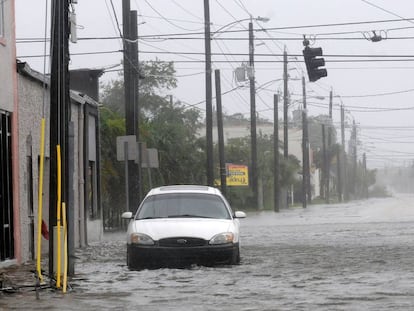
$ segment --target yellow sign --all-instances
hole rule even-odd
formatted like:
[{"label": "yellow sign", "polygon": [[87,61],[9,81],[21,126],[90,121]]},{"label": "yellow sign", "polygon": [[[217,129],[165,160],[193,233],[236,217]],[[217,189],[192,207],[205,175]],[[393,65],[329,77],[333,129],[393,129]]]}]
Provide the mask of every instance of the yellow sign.
[{"label": "yellow sign", "polygon": [[232,164],[228,163],[227,165],[226,163],[226,171],[227,173],[226,182],[228,186],[248,186],[249,184],[248,171],[248,166],[244,165],[240,165]]}]

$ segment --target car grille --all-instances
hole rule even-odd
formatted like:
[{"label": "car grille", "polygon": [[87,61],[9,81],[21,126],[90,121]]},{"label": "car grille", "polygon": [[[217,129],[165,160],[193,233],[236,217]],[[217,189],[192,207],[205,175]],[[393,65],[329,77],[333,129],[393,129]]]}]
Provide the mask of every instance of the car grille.
[{"label": "car grille", "polygon": [[159,246],[166,247],[191,247],[202,246],[207,245],[207,241],[203,239],[198,238],[180,237],[177,237],[173,238],[168,238],[159,240]]}]

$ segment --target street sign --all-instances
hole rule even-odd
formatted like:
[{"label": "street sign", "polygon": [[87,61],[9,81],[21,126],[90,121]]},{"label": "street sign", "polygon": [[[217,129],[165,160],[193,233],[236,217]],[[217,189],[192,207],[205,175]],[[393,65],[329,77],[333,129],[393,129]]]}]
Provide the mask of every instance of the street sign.
[{"label": "street sign", "polygon": [[146,154],[143,154],[141,165],[142,168],[159,168],[158,150],[154,148],[149,148],[147,149],[146,150]]},{"label": "street sign", "polygon": [[116,138],[116,142],[117,160],[120,161],[125,161],[126,156],[125,155],[125,149],[127,149],[127,159],[135,161],[138,157],[138,146],[135,135],[129,135],[125,136],[119,136]]}]

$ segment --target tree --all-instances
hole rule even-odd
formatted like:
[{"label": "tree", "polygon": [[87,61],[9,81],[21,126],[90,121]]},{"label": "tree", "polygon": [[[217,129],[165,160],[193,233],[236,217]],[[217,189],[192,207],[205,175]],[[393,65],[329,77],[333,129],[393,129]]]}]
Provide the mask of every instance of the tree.
[{"label": "tree", "polygon": [[162,106],[156,111],[152,117],[147,119],[146,127],[143,131],[143,139],[151,146],[158,149],[160,166],[158,184],[169,184],[188,183],[195,184],[204,182],[204,148],[204,142],[195,136],[200,125],[199,120],[200,116],[198,111],[194,109],[186,109],[178,103],[171,105],[169,103]]},{"label": "tree", "polygon": [[[268,201],[270,206],[273,201],[274,165],[273,137],[259,133],[257,138],[259,178],[261,179],[265,205]],[[225,147],[226,162],[245,165],[249,165],[250,151],[250,136],[240,138],[236,138],[230,139]],[[300,168],[299,161],[295,156],[289,155],[288,159],[284,159],[282,154],[280,154],[280,187],[287,187],[296,183],[297,178],[297,174]],[[254,206],[252,199],[253,195],[250,188],[242,187],[229,187],[228,196],[232,204],[240,208],[250,208]]]},{"label": "tree", "polygon": [[[139,97],[140,113],[144,115],[150,114],[154,111],[156,111],[159,106],[165,103],[165,96],[161,95],[161,93],[172,89],[177,86],[177,81],[175,77],[175,70],[172,62],[164,62],[157,60],[156,61],[140,62],[140,73],[144,78],[139,80]],[[123,116],[125,115],[124,87],[122,78],[114,80],[102,85],[102,92],[101,96],[103,105],[112,111],[116,112]]]},{"label": "tree", "polygon": [[[171,103],[170,98],[161,94],[176,86],[175,71],[172,63],[156,62],[141,63],[141,73],[146,77],[140,81],[139,90],[140,118],[139,122],[140,128],[140,140],[146,142],[148,148],[157,148],[159,153],[160,167],[152,179],[152,186],[156,186],[168,184],[191,183],[203,183],[204,169],[204,143],[196,136],[197,130],[200,125],[200,113],[195,108],[187,109],[179,102]],[[122,79],[111,81],[103,86],[102,99],[103,105],[100,109],[102,170],[102,183],[104,219],[106,227],[120,227],[120,215],[125,205],[125,199],[124,168],[123,163],[116,160],[116,137],[125,135],[124,94]],[[146,169],[142,171],[143,191],[150,190],[149,173]]]}]

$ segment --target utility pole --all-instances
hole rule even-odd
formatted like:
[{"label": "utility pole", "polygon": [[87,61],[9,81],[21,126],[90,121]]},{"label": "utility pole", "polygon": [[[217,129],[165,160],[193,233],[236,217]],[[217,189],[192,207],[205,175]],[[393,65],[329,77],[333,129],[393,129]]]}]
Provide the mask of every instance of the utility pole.
[{"label": "utility pole", "polygon": [[[125,127],[126,135],[136,135],[137,146],[139,141],[137,108],[138,90],[138,58],[137,35],[137,22],[136,11],[130,11],[130,0],[122,0],[123,32],[123,45],[124,49],[123,54],[124,76],[124,90],[125,112]],[[129,183],[125,186],[128,187],[128,194],[129,210],[134,212],[137,208],[139,204],[141,188],[140,171],[140,165],[136,164],[134,160],[128,160],[128,179]]]},{"label": "utility pole", "polygon": [[363,185],[362,187],[363,191],[363,197],[366,199],[368,199],[369,195],[368,194],[367,174],[366,159],[366,153],[363,153],[362,170],[363,170],[362,175],[363,173],[363,179],[362,177]]},{"label": "utility pole", "polygon": [[[53,39],[51,48],[52,62],[51,66],[50,99],[51,106],[50,111],[50,174],[49,205],[49,273],[50,279],[54,278],[54,228],[56,225],[61,226],[61,221],[57,217],[57,209],[58,197],[57,184],[61,181],[61,202],[64,202],[69,208],[73,202],[68,202],[69,185],[67,179],[69,175],[68,169],[68,154],[69,156],[68,144],[70,107],[69,86],[69,74],[68,70],[69,56],[69,17],[69,0],[52,1],[52,23],[51,36]],[[60,146],[61,152],[61,179],[59,182],[57,171],[58,165],[57,146]],[[68,219],[68,222],[72,220]]]},{"label": "utility pole", "polygon": [[344,201],[348,201],[349,198],[348,185],[347,162],[347,156],[345,150],[345,116],[344,107],[345,106],[341,105],[341,143],[342,147],[343,165],[343,180],[342,184],[343,188],[342,194],[343,194]]},{"label": "utility pole", "polygon": [[283,118],[284,126],[284,158],[287,159],[288,157],[288,75],[287,64],[288,66],[287,53],[286,48],[285,48],[283,56],[284,70],[283,76],[284,86],[284,103],[283,110],[284,114]]},{"label": "utility pole", "polygon": [[327,176],[326,181],[326,202],[329,203],[330,199],[330,174],[331,154],[331,146],[332,124],[333,124],[332,120],[332,116],[333,96],[333,92],[331,88],[329,99],[329,116],[328,137],[327,158],[326,168],[327,166],[327,173],[326,171]]},{"label": "utility pole", "polygon": [[307,114],[307,108],[306,87],[306,81],[304,76],[302,77],[303,93],[303,107],[305,114],[305,119],[304,131],[305,143],[306,155],[305,153],[306,167],[305,176],[307,195],[307,203],[311,204],[312,198],[312,192],[310,178],[310,162],[309,153],[310,149],[309,138],[308,121]]},{"label": "utility pole", "polygon": [[323,154],[322,175],[323,184],[322,182],[323,195],[325,198],[326,201],[327,199],[327,194],[326,183],[327,185],[326,178],[327,174],[326,170],[327,164],[326,166],[327,160],[326,146],[325,129],[325,124],[322,124],[322,136]]},{"label": "utility pole", "polygon": [[259,209],[258,194],[258,178],[257,153],[257,148],[256,125],[256,113],[255,90],[255,83],[254,60],[254,47],[253,28],[253,24],[251,20],[249,23],[249,65],[251,70],[251,74],[249,78],[250,86],[250,100],[251,132],[251,176],[253,196],[253,202],[257,205],[256,208]]},{"label": "utility pole", "polygon": [[303,208],[307,208],[307,203],[312,198],[307,196],[310,191],[310,183],[308,183],[309,175],[309,160],[308,137],[307,114],[306,89],[305,78],[306,77],[302,76],[302,84],[303,98],[302,121],[302,204]]},{"label": "utility pole", "polygon": [[352,134],[351,143],[352,141],[352,145],[353,167],[352,188],[352,192],[355,196],[356,192],[356,185],[357,165],[357,131],[355,121],[354,119],[353,123]]},{"label": "utility pole", "polygon": [[343,196],[342,190],[343,186],[342,183],[342,179],[341,164],[342,166],[341,157],[341,150],[339,147],[337,150],[337,172],[338,178],[337,191],[339,203],[343,201],[342,195]]},{"label": "utility pole", "polygon": [[280,190],[279,177],[280,173],[279,152],[279,133],[278,110],[278,101],[279,97],[277,93],[274,96],[274,210],[275,212],[279,212],[280,194]]},{"label": "utility pole", "polygon": [[[139,123],[140,110],[139,107],[139,84],[140,74],[139,70],[138,47],[138,26],[137,11],[134,10],[130,12],[130,26],[131,48],[131,69],[132,93],[131,98],[133,98],[133,123],[131,126],[134,130],[134,134],[136,137],[137,144],[140,142]],[[138,192],[135,196],[136,204],[134,207],[134,211],[137,209],[142,197],[142,174],[141,170],[142,158],[143,157],[141,148],[142,144],[138,144],[139,148],[138,152],[139,158],[138,165],[135,165],[136,173],[136,179],[137,183],[134,189],[138,188]]]},{"label": "utility pole", "polygon": [[213,160],[213,151],[212,116],[212,80],[211,57],[211,44],[210,23],[210,19],[209,0],[204,0],[204,16],[205,38],[205,69],[206,91],[206,152],[207,162],[206,169],[207,181],[207,185],[212,186],[214,183]]},{"label": "utility pole", "polygon": [[227,192],[226,177],[226,168],[225,164],[224,145],[223,122],[223,120],[221,94],[220,70],[215,70],[215,83],[216,95],[217,117],[218,139],[220,169],[221,191],[225,197]]},{"label": "utility pole", "polygon": [[[284,62],[283,69],[284,67],[283,74],[284,87],[283,96],[283,144],[284,142],[283,149],[283,156],[286,163],[288,159],[288,100],[289,96],[288,91],[288,61],[287,52],[285,47],[283,58],[283,64]],[[283,207],[287,207],[289,203],[288,202],[288,190],[284,186],[281,190],[281,198],[282,196],[281,205]]]}]

